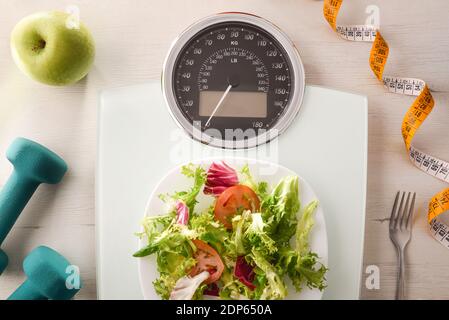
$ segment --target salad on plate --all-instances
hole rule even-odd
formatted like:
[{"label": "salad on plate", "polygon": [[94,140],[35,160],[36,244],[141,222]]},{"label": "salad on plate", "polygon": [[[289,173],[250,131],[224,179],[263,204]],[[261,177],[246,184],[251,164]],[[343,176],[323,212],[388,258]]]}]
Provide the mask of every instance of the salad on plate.
[{"label": "salad on plate", "polygon": [[[137,235],[145,240],[145,245],[133,255],[140,258],[155,254],[159,276],[153,283],[156,293],[163,299],[183,300],[198,299],[213,296],[223,299],[283,299],[288,295],[286,281],[290,281],[297,292],[305,288],[316,288],[323,291],[326,286],[326,266],[321,263],[317,254],[311,251],[309,244],[309,236],[314,224],[314,212],[319,202],[315,200],[302,207],[299,196],[298,176],[286,176],[273,186],[263,181],[254,181],[247,164],[238,172],[224,162],[213,162],[206,171],[201,165],[190,164],[182,167],[181,173],[193,180],[191,189],[160,195],[160,199],[166,203],[167,211],[164,215],[146,216],[142,223],[144,230]],[[210,196],[213,201],[211,206],[201,212],[196,211],[197,198],[200,192]]]}]

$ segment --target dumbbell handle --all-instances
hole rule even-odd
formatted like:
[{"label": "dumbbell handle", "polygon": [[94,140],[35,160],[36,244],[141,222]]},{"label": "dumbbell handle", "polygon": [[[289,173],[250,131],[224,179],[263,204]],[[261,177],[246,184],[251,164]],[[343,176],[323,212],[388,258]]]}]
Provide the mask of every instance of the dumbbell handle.
[{"label": "dumbbell handle", "polygon": [[2,244],[20,214],[36,190],[40,183],[32,180],[26,177],[24,177],[14,170],[7,182],[0,191],[0,245]]},{"label": "dumbbell handle", "polygon": [[32,284],[32,283],[27,280],[21,284],[8,298],[8,300],[48,300],[48,298],[41,294]]}]

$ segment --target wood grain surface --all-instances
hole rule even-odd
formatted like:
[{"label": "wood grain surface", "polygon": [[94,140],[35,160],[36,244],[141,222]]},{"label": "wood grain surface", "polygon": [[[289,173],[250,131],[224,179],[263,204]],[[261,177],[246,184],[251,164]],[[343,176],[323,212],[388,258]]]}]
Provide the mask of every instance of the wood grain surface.
[{"label": "wood grain surface", "polygon": [[[69,164],[70,170],[61,185],[41,187],[22,214],[2,248],[9,253],[11,261],[7,270],[0,278],[0,299],[8,296],[24,278],[21,269],[22,260],[36,245],[45,244],[58,250],[81,269],[84,286],[77,299],[96,299],[95,260],[95,167],[98,93],[101,89],[139,83],[160,77],[162,62],[172,40],[193,21],[210,14],[225,11],[244,11],[263,16],[278,25],[293,39],[305,64],[307,83],[325,86],[366,95],[369,99],[369,166],[364,264],[380,266],[380,290],[366,290],[363,272],[362,299],[390,299],[394,297],[396,274],[396,255],[388,236],[388,218],[396,190],[410,190],[418,193],[413,237],[407,252],[407,297],[415,299],[449,299],[449,251],[430,237],[426,220],[427,201],[432,195],[447,185],[414,168],[407,158],[400,131],[402,117],[414,98],[387,93],[371,73],[368,63],[370,44],[347,42],[333,33],[322,17],[322,0],[165,0],[161,1],[129,0],[68,1],[46,0],[2,0],[0,4],[0,154],[4,154],[11,141],[19,135],[37,140],[59,153]],[[344,1],[339,23],[363,24],[366,18],[365,7],[376,4],[380,9],[381,29],[390,46],[390,57],[385,73],[407,77],[417,77],[426,80],[433,91],[437,106],[423,126],[415,141],[420,148],[444,159],[449,159],[449,23],[449,2],[442,0]],[[9,36],[13,27],[22,17],[37,11],[56,9],[64,10],[70,5],[78,5],[82,19],[94,34],[97,51],[95,65],[87,78],[75,85],[66,87],[48,87],[27,79],[15,66],[10,55]],[[0,186],[11,173],[11,166],[4,157],[0,157]]]}]

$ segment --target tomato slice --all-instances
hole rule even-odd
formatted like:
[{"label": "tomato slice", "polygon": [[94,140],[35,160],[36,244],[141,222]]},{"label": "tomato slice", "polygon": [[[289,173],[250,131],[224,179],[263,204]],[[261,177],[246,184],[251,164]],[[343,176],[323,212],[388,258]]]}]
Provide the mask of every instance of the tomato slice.
[{"label": "tomato slice", "polygon": [[197,249],[193,256],[197,260],[197,264],[193,267],[189,274],[189,275],[194,276],[204,271],[208,271],[210,273],[210,277],[204,281],[205,284],[209,284],[215,282],[220,278],[222,273],[224,269],[224,265],[217,251],[206,243],[200,240],[191,240],[195,245]]},{"label": "tomato slice", "polygon": [[259,211],[260,207],[260,201],[257,195],[250,187],[243,185],[237,185],[228,188],[220,194],[216,202],[214,212],[215,219],[223,223],[226,228],[231,229],[232,227],[232,223],[231,221],[234,215],[240,211],[246,210],[250,210],[251,212],[255,212]]}]

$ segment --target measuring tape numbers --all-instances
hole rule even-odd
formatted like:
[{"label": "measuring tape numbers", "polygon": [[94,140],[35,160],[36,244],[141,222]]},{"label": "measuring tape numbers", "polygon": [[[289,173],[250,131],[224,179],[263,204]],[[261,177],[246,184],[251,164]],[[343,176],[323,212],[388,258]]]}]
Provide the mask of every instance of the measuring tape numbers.
[{"label": "measuring tape numbers", "polygon": [[[333,29],[343,38],[350,41],[367,42],[373,42],[370,54],[369,63],[372,70],[379,81],[381,81],[388,90],[393,93],[416,96],[416,98],[406,113],[402,123],[402,133],[404,142],[411,161],[415,166],[430,175],[449,183],[449,163],[424,152],[415,147],[412,143],[414,137],[419,128],[433,109],[435,103],[428,86],[423,80],[415,78],[407,78],[385,75],[383,73],[388,58],[389,50],[388,44],[380,33],[377,27],[369,25],[351,25],[345,26],[337,24],[338,13],[342,4],[343,0],[324,0],[323,13],[325,18]],[[443,190],[434,196],[429,203],[428,216],[428,222],[430,226],[431,233],[437,241],[449,249],[449,226],[441,220],[441,215],[445,212],[449,211],[449,188]]]}]

